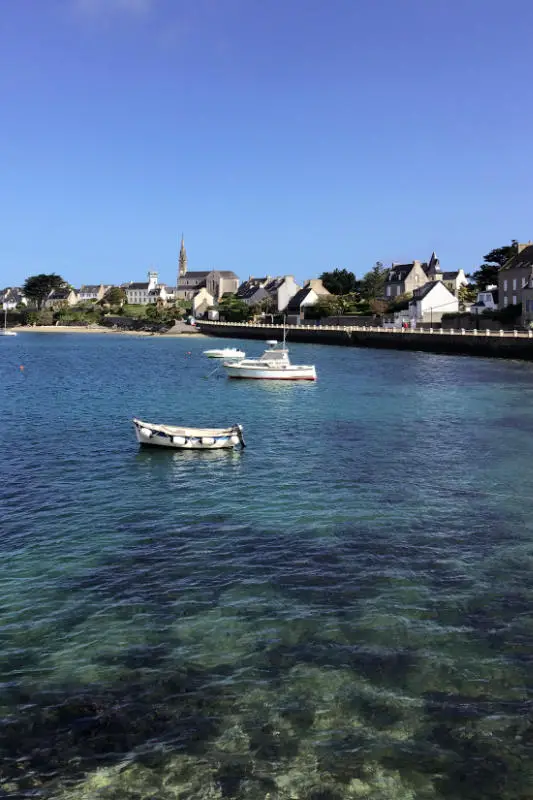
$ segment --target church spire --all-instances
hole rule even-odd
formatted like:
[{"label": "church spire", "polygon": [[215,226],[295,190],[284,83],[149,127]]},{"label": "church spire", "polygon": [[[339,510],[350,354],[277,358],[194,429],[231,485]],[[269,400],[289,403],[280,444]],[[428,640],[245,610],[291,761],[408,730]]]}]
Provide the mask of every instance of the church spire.
[{"label": "church spire", "polygon": [[187,255],[184,243],[184,238],[182,233],[181,242],[179,256],[178,279],[178,285],[180,279],[186,275],[187,271]]}]

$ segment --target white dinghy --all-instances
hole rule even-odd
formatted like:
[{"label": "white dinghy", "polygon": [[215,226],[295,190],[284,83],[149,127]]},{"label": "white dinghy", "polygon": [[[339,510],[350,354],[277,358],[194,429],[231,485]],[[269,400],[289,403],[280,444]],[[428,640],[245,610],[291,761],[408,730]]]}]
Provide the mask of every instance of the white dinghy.
[{"label": "white dinghy", "polygon": [[245,352],[236,348],[223,348],[221,349],[214,349],[203,351],[203,354],[210,358],[221,358],[227,360],[236,360],[245,358]]},{"label": "white dinghy", "polygon": [[175,449],[213,450],[218,449],[232,449],[238,447],[244,448],[245,444],[241,425],[237,424],[228,428],[190,428],[175,426],[153,424],[134,418],[133,422],[137,441],[142,445],[169,447]]}]

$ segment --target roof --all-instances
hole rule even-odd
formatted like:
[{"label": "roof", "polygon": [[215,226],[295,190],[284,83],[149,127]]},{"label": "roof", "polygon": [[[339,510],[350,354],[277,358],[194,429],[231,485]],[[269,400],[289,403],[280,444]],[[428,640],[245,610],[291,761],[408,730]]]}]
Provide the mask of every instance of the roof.
[{"label": "roof", "polygon": [[449,281],[457,278],[459,274],[459,270],[456,271],[442,272],[442,279],[446,281],[447,280]]},{"label": "roof", "polygon": [[204,278],[209,275],[212,270],[207,270],[203,271],[189,271],[183,276],[181,276],[180,281],[184,279],[192,277],[192,278],[199,279]]},{"label": "roof", "polygon": [[149,285],[149,284],[145,282],[143,283],[131,283],[127,285],[124,287],[126,291],[131,290],[147,290]]},{"label": "roof", "polygon": [[241,299],[247,299],[251,298],[254,294],[262,288],[261,283],[261,279],[251,279],[251,280],[243,282],[239,287],[235,295]]},{"label": "roof", "polygon": [[269,293],[276,291],[282,285],[285,280],[285,276],[280,278],[275,278],[268,282],[265,286],[265,290]]},{"label": "roof", "polygon": [[82,285],[79,291],[81,292],[88,293],[98,293],[100,290],[100,285]]},{"label": "roof", "polygon": [[[433,289],[441,283],[441,281],[431,281],[418,288],[413,291],[413,300],[417,301],[422,299],[428,295]],[[446,287],[444,287],[447,291]]]},{"label": "roof", "polygon": [[405,280],[414,267],[414,262],[408,264],[398,265],[393,265],[389,270],[386,280],[388,282],[401,282]]},{"label": "roof", "polygon": [[302,304],[309,294],[313,291],[312,287],[304,287],[297,292],[290,300],[287,306],[287,311],[299,311]]},{"label": "roof", "polygon": [[529,245],[520,252],[511,257],[500,269],[500,271],[519,268],[530,269],[533,267],[533,245]]},{"label": "roof", "polygon": [[48,297],[49,300],[58,299],[67,299],[70,294],[72,290],[69,288],[60,289],[52,290]]}]

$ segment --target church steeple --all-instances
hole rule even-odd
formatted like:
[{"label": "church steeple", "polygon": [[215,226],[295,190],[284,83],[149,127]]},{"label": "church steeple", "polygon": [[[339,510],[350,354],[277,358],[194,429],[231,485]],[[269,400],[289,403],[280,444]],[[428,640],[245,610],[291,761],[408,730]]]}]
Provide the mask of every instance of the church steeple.
[{"label": "church steeple", "polygon": [[187,271],[187,255],[184,243],[184,238],[182,233],[181,242],[179,256],[178,279],[178,285],[180,279],[186,275]]}]

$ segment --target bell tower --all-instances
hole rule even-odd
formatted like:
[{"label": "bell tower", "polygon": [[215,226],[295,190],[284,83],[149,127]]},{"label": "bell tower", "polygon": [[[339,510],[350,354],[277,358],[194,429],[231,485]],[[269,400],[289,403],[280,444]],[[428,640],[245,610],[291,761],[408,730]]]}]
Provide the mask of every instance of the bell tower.
[{"label": "bell tower", "polygon": [[178,270],[178,285],[181,278],[185,276],[187,272],[187,255],[184,243],[184,238],[182,233],[179,255]]}]

